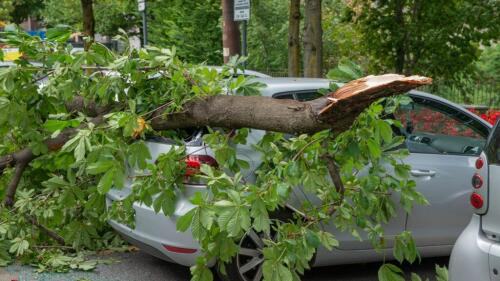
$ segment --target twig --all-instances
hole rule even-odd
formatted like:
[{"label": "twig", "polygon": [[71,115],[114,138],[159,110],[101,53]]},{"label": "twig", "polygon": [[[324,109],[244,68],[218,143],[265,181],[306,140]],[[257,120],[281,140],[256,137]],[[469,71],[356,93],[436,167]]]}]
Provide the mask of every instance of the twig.
[{"label": "twig", "polygon": [[174,102],[172,101],[169,102],[164,104],[148,112],[142,114],[139,116],[144,116],[154,112],[160,109],[170,105]]},{"label": "twig", "polygon": [[313,140],[308,143],[298,151],[296,155],[294,155],[293,159],[292,157],[292,161],[296,161],[297,159],[305,150],[307,148],[311,145],[318,141],[323,140],[321,139],[316,139],[314,140]]},{"label": "twig", "polygon": [[36,226],[43,232],[48,236],[53,239],[57,242],[62,246],[66,246],[66,243],[63,237],[58,234],[52,230],[41,224],[33,217],[28,215],[26,215],[26,219],[27,219],[35,226]]}]

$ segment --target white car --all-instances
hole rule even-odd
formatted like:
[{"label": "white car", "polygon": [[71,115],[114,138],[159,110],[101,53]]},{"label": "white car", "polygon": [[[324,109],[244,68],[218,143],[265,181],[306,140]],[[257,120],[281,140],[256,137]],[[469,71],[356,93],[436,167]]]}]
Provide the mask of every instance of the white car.
[{"label": "white car", "polygon": [[[430,206],[416,206],[408,217],[400,206],[396,217],[385,226],[388,248],[381,253],[374,252],[369,241],[360,242],[349,233],[343,233],[336,230],[332,224],[324,225],[325,229],[333,233],[340,243],[340,247],[331,252],[320,247],[312,266],[319,266],[376,261],[392,256],[392,238],[406,229],[412,232],[422,257],[449,255],[456,239],[467,223],[472,213],[468,205],[470,175],[474,169],[474,161],[481,152],[491,128],[490,124],[460,106],[433,95],[412,90],[409,94],[413,102],[399,110],[395,117],[403,122],[406,128],[400,133],[405,136],[410,155],[405,161],[412,166],[411,172],[417,184],[417,189],[430,201]],[[181,233],[176,231],[177,219],[193,208],[189,198],[196,192],[206,192],[206,185],[186,182],[183,194],[178,194],[174,216],[167,217],[142,204],[135,204],[135,229],[114,221],[110,221],[111,226],[127,240],[149,253],[165,260],[188,266],[194,265],[197,256],[202,255],[198,245],[189,232]],[[262,95],[280,99],[311,100],[319,96],[318,89],[328,88],[331,81],[324,79],[290,78],[259,78],[255,80],[265,84]],[[227,267],[230,280],[247,281],[261,279],[263,258],[259,255],[259,249],[263,244],[259,236],[255,232],[251,232],[241,240],[240,251],[232,264]],[[188,165],[215,164],[211,151],[204,144],[202,140],[203,130],[193,130],[193,134],[186,142],[188,157]],[[248,161],[254,170],[260,163],[260,154],[253,149],[252,145],[258,142],[265,132],[258,130],[252,130],[246,144],[237,147],[238,156]],[[154,161],[161,153],[165,153],[175,144],[167,139],[155,138],[147,142]],[[114,189],[107,194],[107,204],[125,198],[130,192],[130,180],[122,190]],[[293,195],[288,203],[291,208],[299,208],[304,200],[315,201],[300,189]],[[252,181],[255,176],[250,172],[245,180]]]},{"label": "white car", "polygon": [[470,222],[458,239],[453,249],[449,265],[449,281],[467,281],[474,280],[481,281],[485,280],[492,281],[500,280],[500,204],[496,202],[500,195],[500,126],[498,121],[489,138],[483,153],[475,160],[475,171],[469,172],[470,182],[470,203],[475,211]]}]

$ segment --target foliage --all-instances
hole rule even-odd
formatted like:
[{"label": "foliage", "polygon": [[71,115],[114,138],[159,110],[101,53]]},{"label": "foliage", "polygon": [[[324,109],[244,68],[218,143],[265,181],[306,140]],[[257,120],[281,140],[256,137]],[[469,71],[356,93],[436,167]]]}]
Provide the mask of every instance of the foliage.
[{"label": "foliage", "polygon": [[488,81],[492,81],[498,84],[500,83],[500,44],[497,43],[496,45],[484,49],[479,59],[476,63],[478,69],[479,75],[483,80]]},{"label": "foliage", "polygon": [[288,12],[288,1],[270,0],[252,1],[251,17],[248,26],[248,68],[255,69],[277,70],[286,69],[288,61],[288,55],[287,51],[288,43]]},{"label": "foliage", "polygon": [[20,24],[30,16],[34,18],[38,17],[41,10],[44,6],[44,0],[14,0],[13,3],[13,9],[11,13],[11,17],[13,22],[17,24]]},{"label": "foliage", "polygon": [[210,65],[222,65],[222,34],[220,20],[222,14],[220,1],[214,0],[206,0],[202,1],[196,0],[155,0],[153,1],[148,1],[148,19],[149,29],[148,36],[152,45],[170,48],[174,46],[178,47],[178,57],[194,63],[200,63],[205,62]]},{"label": "foliage", "polygon": [[[133,202],[143,203],[168,216],[172,214],[179,191],[183,189],[186,149],[179,131],[156,132],[150,129],[151,112],[159,107],[169,112],[177,112],[187,101],[229,92],[236,95],[258,92],[260,85],[242,77],[232,80],[231,70],[241,62],[234,60],[219,73],[203,66],[186,64],[177,58],[175,50],[150,47],[139,51],[127,49],[123,54],[116,54],[95,42],[87,52],[73,52],[65,43],[68,34],[60,28],[48,31],[46,43],[22,33],[3,33],[3,40],[10,45],[18,46],[25,56],[12,67],[0,70],[0,123],[1,153],[9,153],[28,145],[39,156],[29,167],[22,179],[13,210],[1,209],[0,240],[10,245],[9,253],[26,262],[42,261],[42,269],[58,270],[60,264],[78,264],[76,268],[87,269],[88,263],[60,256],[60,252],[51,252],[41,259],[37,257],[35,248],[53,243],[40,228],[30,227],[31,217],[63,236],[67,245],[76,250],[110,248],[120,245],[120,240],[106,226],[106,219],[111,218],[133,224]],[[250,129],[244,128],[231,132],[209,128],[204,141],[217,160],[218,167],[202,165],[199,179],[207,183],[207,191],[195,193],[190,202],[196,206],[178,220],[177,229],[183,231],[190,230],[205,254],[191,270],[194,280],[213,280],[206,261],[217,258],[221,272],[237,251],[239,239],[250,229],[268,234],[274,232],[276,239],[265,239],[264,280],[299,280],[319,246],[332,250],[339,244],[332,234],[324,231],[322,226],[330,224],[360,239],[368,239],[377,250],[385,246],[383,225],[395,215],[396,204],[401,204],[406,212],[410,212],[414,203],[426,204],[426,200],[416,191],[414,182],[409,179],[409,166],[402,162],[409,151],[399,148],[403,141],[402,137],[393,135],[391,126],[402,127],[398,121],[386,119],[399,105],[408,103],[408,97],[378,100],[360,115],[350,129],[344,132],[323,131],[309,135],[286,136],[280,133],[268,132],[254,147],[262,156],[255,181],[245,181],[243,175],[249,164],[237,156],[236,147],[246,144]],[[114,110],[104,116],[104,123],[95,122],[83,112],[67,112],[65,106],[76,94],[100,105],[115,104]],[[283,208],[297,185],[302,187],[321,203],[303,202],[293,220],[273,221],[275,211]],[[394,254],[399,262],[412,262],[418,258],[414,241],[408,231],[395,236]],[[154,163],[144,141],[150,135],[158,135],[174,139],[179,145],[160,155]],[[49,152],[41,140],[59,135],[65,128],[77,128],[77,132],[58,152]],[[122,188],[130,183],[132,194],[106,208],[105,195],[112,187]],[[333,174],[330,164],[339,166],[343,187],[328,180]],[[96,65],[110,69],[110,75],[99,71],[89,75],[84,65]],[[384,265],[383,272],[398,272],[396,265]],[[48,76],[42,87],[35,82],[42,76]],[[124,182],[129,169],[133,169],[135,176]],[[400,193],[399,202],[393,202],[392,192]],[[40,66],[31,64],[29,60],[41,62]],[[2,180],[11,176],[9,171],[2,176]],[[6,252],[0,252],[0,257],[8,257]]]},{"label": "foliage", "polygon": [[11,15],[10,15],[13,9],[13,4],[12,0],[5,0],[0,2],[0,21],[8,21],[11,19]]},{"label": "foliage", "polygon": [[[435,78],[453,78],[455,74],[467,69],[480,56],[479,45],[489,45],[491,39],[498,39],[500,35],[499,10],[498,1],[493,0],[489,1],[475,0],[468,1],[456,0],[451,1],[431,0],[398,0],[382,1],[358,0],[352,2],[349,7],[352,19],[363,36],[364,47],[371,58],[372,70],[378,71],[394,71],[407,74],[421,74]],[[477,15],[471,18],[471,14]]]},{"label": "foliage", "polygon": [[[104,35],[113,36],[117,34],[119,29],[130,30],[132,27],[140,25],[138,14],[136,10],[137,2],[132,0],[95,0],[94,5],[95,29],[97,33]],[[44,0],[45,7],[41,13],[43,20],[49,28],[59,25],[68,25],[77,30],[81,30],[82,26],[82,8],[79,0]]]}]

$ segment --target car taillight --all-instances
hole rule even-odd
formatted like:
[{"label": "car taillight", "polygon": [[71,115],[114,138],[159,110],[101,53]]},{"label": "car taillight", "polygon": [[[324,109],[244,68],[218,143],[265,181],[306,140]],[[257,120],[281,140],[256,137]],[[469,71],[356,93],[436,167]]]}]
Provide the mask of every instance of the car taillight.
[{"label": "car taillight", "polygon": [[484,201],[481,195],[476,193],[472,193],[470,197],[470,202],[473,207],[477,209],[481,209],[483,207]]},{"label": "car taillight", "polygon": [[163,246],[167,251],[176,253],[185,254],[192,254],[198,251],[196,250],[198,249],[184,248],[179,247],[163,244]]},{"label": "car taillight", "polygon": [[217,164],[216,160],[212,157],[208,155],[188,155],[185,159],[186,167],[185,176],[188,177],[200,173],[200,168],[202,164],[206,164],[210,166],[216,167],[218,165]]},{"label": "car taillight", "polygon": [[482,168],[484,164],[484,160],[480,157],[476,160],[475,165],[476,169],[478,169],[478,170]]},{"label": "car taillight", "polygon": [[481,188],[483,184],[483,180],[481,176],[477,173],[473,175],[472,180],[472,186],[476,189],[477,189]]}]

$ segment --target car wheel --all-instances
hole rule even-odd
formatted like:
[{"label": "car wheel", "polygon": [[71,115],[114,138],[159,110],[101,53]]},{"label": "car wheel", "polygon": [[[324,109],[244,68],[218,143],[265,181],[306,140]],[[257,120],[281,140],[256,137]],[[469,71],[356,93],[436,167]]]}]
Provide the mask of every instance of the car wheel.
[{"label": "car wheel", "polygon": [[[258,233],[251,228],[242,238],[239,244],[240,250],[232,260],[232,261],[226,264],[225,267],[227,275],[224,275],[218,272],[220,279],[227,281],[259,281],[263,280],[263,269],[264,257],[262,251],[264,244],[264,239],[273,240],[274,236],[273,228],[271,227],[270,237],[262,233]],[[271,214],[273,223],[279,221],[284,222],[293,219],[293,211],[286,209],[281,209]]]},{"label": "car wheel", "polygon": [[222,280],[231,281],[261,281],[263,278],[263,267],[264,257],[262,251],[264,244],[263,240],[265,235],[256,232],[252,229],[244,235],[240,241],[240,250],[232,260],[231,262],[225,265],[227,275],[219,274]]}]

